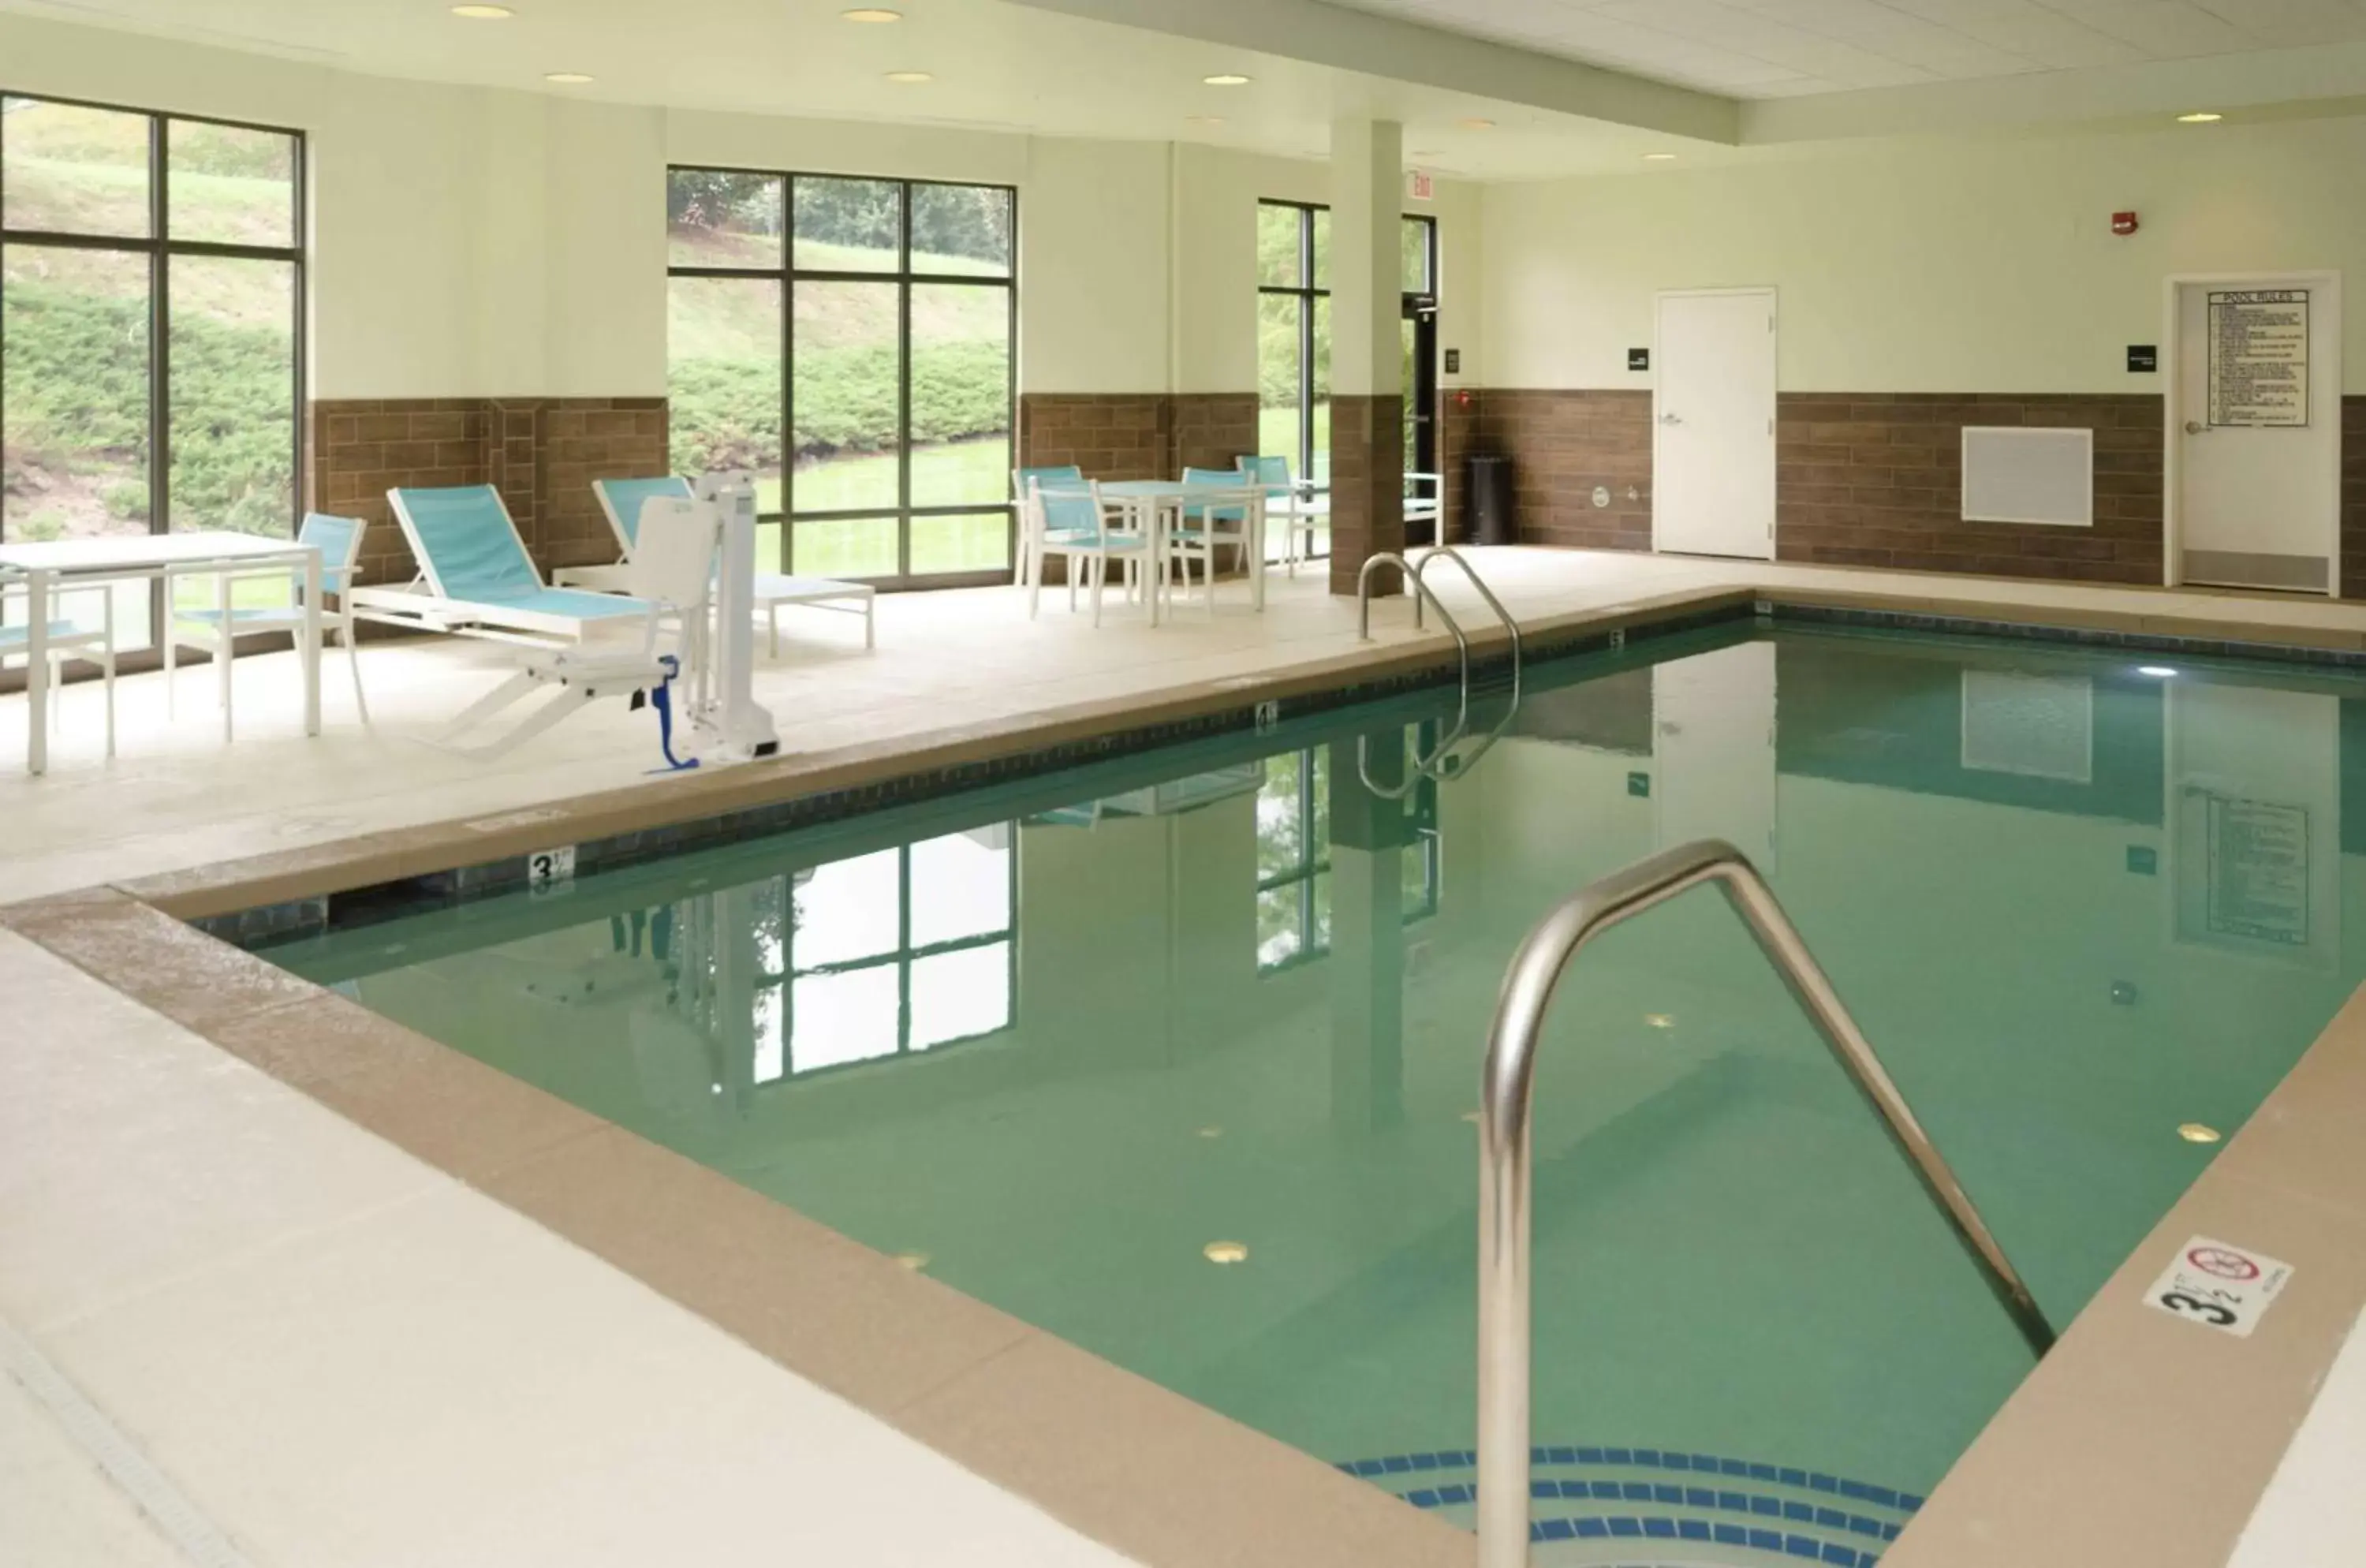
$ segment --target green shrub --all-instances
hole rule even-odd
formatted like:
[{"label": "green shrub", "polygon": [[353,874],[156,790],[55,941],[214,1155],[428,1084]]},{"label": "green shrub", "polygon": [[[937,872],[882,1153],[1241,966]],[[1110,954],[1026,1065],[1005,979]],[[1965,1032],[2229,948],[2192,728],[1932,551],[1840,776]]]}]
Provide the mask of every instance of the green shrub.
[{"label": "green shrub", "polygon": [[[781,406],[779,371],[771,360],[701,359],[676,364],[670,386],[676,465],[689,473],[730,467],[760,467],[780,448]],[[894,450],[896,437],[896,354],[890,347],[852,347],[805,351],[797,355],[794,450],[800,457]],[[912,380],[910,440],[929,444],[1008,431],[1010,415],[1009,362],[999,341],[981,340],[931,347],[915,364]]]},{"label": "green shrub", "polygon": [[[145,301],[106,298],[19,278],[6,286],[5,389],[10,428],[11,491],[32,493],[19,470],[142,472],[148,461],[148,336]],[[175,318],[172,344],[172,505],[175,525],[284,535],[291,525],[295,463],[290,346],[285,332],[231,324],[186,312]],[[120,479],[101,492],[110,516],[144,521],[150,509],[146,485]]]}]

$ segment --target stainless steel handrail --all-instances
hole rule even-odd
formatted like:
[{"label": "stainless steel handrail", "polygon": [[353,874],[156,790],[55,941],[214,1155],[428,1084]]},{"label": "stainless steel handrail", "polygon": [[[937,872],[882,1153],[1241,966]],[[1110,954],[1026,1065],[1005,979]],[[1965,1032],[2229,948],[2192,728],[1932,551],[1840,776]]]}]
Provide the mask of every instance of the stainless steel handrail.
[{"label": "stainless steel handrail", "polygon": [[1710,839],[1673,848],[1592,883],[1551,911],[1525,939],[1507,972],[1490,1034],[1482,1088],[1477,1485],[1478,1568],[1520,1568],[1527,1562],[1530,1514],[1531,1278],[1531,1096],[1538,1036],[1555,990],[1572,958],[1598,933],[1707,882],[1716,882],[1943,1210],[2020,1332],[2040,1357],[2053,1346],[2054,1332],[1965,1190],[1923,1129],[1760,874],[1733,845]]},{"label": "stainless steel handrail", "polygon": [[[1412,584],[1416,629],[1422,628],[1424,604],[1434,606],[1457,643],[1459,665],[1458,716],[1448,735],[1425,757],[1416,752],[1411,775],[1401,786],[1384,787],[1371,781],[1365,739],[1358,739],[1358,777],[1368,791],[1383,798],[1403,800],[1425,778],[1464,773],[1499,739],[1518,712],[1522,695],[1523,643],[1515,621],[1465,558],[1449,547],[1438,546],[1425,551],[1417,565],[1398,553],[1381,552],[1367,558],[1358,575],[1359,640],[1370,641],[1370,576],[1378,566],[1394,564]],[[1451,559],[1505,627],[1511,645],[1512,685],[1509,704],[1502,718],[1465,759],[1449,764],[1449,754],[1461,743],[1469,729],[1471,675],[1470,649],[1467,636],[1424,576],[1431,561],[1442,556]]]}]

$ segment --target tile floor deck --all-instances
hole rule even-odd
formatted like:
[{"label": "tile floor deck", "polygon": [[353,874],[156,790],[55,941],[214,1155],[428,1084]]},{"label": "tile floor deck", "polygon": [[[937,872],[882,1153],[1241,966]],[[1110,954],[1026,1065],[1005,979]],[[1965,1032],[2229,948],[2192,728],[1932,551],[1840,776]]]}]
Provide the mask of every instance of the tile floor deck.
[{"label": "tile floor deck", "polygon": [[[6,931],[0,931],[0,1313],[257,1564],[698,1562],[1113,1564],[1123,1560],[785,1371],[620,1273]],[[418,739],[505,671],[504,649],[449,640],[370,646],[363,657],[377,724],[355,726],[344,671],[331,655],[323,737],[299,735],[292,660],[274,654],[239,664],[241,739],[221,745],[208,671],[184,672],[178,719],[166,720],[161,676],[122,682],[122,755],[99,758],[95,688],[73,689],[48,778],[22,776],[22,698],[0,699],[0,903],[373,831],[504,811],[638,781],[656,760],[648,719],[608,704],[493,767],[427,748]],[[1277,588],[1263,618],[1233,602],[1212,623],[1192,611],[1154,633],[1118,611],[1099,632],[1051,604],[1032,626],[1009,589],[883,600],[879,653],[865,657],[835,621],[806,616],[757,685],[794,750],[918,739],[950,725],[1289,669],[1353,650],[1356,615],[1310,575]],[[1994,606],[2287,626],[2366,648],[2366,606],[1568,552],[1471,552],[1522,618],[1687,590],[1776,583]],[[0,1561],[67,1564],[185,1562],[20,1382],[0,1375]],[[1378,613],[1383,641],[1414,637],[1401,603]]]}]

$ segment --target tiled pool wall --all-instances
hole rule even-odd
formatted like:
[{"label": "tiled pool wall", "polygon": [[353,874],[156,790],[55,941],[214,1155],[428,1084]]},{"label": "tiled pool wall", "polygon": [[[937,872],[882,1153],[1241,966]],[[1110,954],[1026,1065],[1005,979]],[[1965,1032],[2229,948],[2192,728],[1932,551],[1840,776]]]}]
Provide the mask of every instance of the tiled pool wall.
[{"label": "tiled pool wall", "polygon": [[[1298,694],[1258,698],[1255,683],[1245,684],[1240,704],[998,755],[972,759],[724,812],[574,843],[572,875],[584,875],[803,829],[1196,740],[1270,730],[1282,723],[1455,684],[1459,668],[1450,661],[1400,670]],[[1753,625],[1878,630],[1966,637],[2366,671],[2366,650],[1954,615],[1924,611],[1741,599],[1628,626],[1525,636],[1524,657],[1531,662],[1616,651],[1723,626]],[[251,949],[508,894],[532,885],[534,852],[512,854],[367,886],[196,918],[192,923],[217,938]],[[1503,680],[1511,667],[1510,650],[1500,647],[1473,655],[1473,683]],[[530,811],[465,825],[477,830],[520,826],[534,816]]]}]

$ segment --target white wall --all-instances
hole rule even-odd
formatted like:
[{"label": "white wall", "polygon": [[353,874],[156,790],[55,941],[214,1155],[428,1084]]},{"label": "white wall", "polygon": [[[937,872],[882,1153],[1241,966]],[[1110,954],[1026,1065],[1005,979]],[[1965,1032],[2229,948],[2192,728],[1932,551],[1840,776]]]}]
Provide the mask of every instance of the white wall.
[{"label": "white wall", "polygon": [[[1773,284],[1782,291],[1782,388],[1797,391],[2157,392],[2161,378],[2125,372],[2125,346],[2163,341],[2163,280],[2170,272],[2355,268],[2366,262],[2366,204],[2358,199],[2360,168],[2366,167],[2366,121],[2333,119],[2252,126],[2171,127],[2139,133],[1855,146],[1764,157],[1719,170],[1654,170],[1590,180],[1487,186],[1482,198],[1488,383],[1507,388],[1613,388],[1648,385],[1624,369],[1626,348],[1650,344],[1654,289]],[[2366,311],[2351,320],[2345,360],[2350,390],[2366,389]],[[2140,212],[2140,234],[2114,237],[2109,217],[2123,209]]]},{"label": "white wall", "polygon": [[1170,178],[1177,150],[1170,145],[1043,138],[1031,143],[1021,192],[1020,254],[1020,383],[1022,390],[1075,393],[1141,393],[1166,391],[1172,376],[1167,316],[1170,288]]}]

